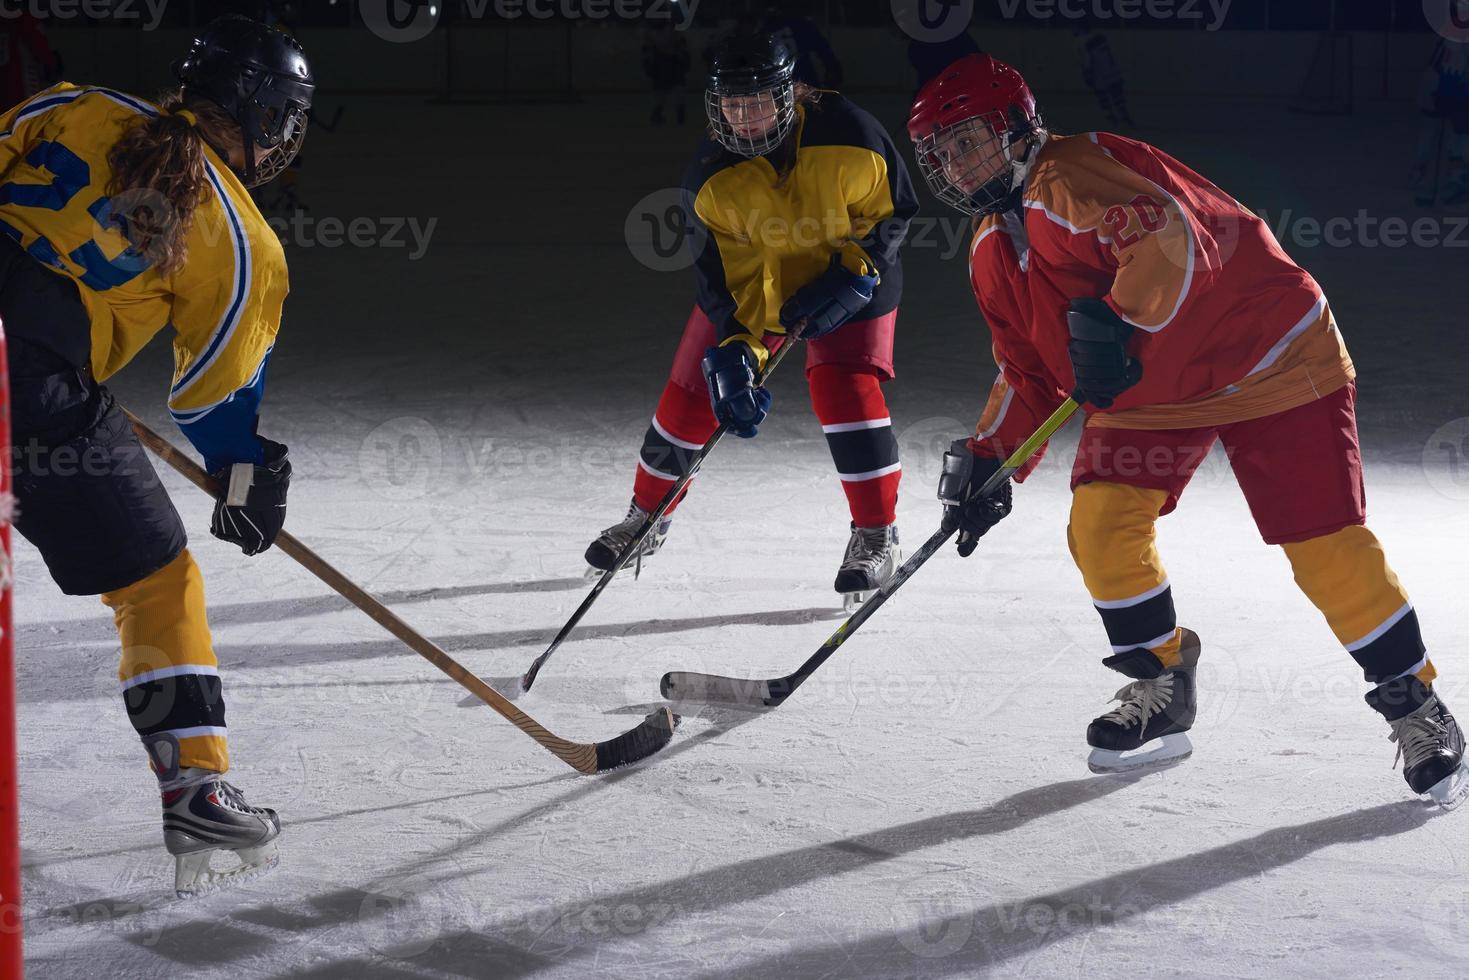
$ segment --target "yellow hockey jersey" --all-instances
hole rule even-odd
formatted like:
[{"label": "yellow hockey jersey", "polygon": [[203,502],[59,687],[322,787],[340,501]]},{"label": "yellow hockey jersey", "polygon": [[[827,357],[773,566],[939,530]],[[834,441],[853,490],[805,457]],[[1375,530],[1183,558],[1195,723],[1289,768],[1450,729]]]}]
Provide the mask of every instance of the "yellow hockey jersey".
[{"label": "yellow hockey jersey", "polygon": [[107,157],[119,137],[142,117],[158,114],[158,106],[114,90],[61,83],[18,105],[0,117],[0,230],[20,243],[37,261],[75,280],[91,320],[90,367],[100,381],[117,372],[166,325],[173,326],[174,372],[168,402],[172,415],[213,468],[231,462],[260,460],[253,427],[288,285],[283,247],[226,161],[205,145],[210,195],[195,212],[187,240],[187,257],[182,267],[165,277],[128,243],[107,191],[112,176]]}]

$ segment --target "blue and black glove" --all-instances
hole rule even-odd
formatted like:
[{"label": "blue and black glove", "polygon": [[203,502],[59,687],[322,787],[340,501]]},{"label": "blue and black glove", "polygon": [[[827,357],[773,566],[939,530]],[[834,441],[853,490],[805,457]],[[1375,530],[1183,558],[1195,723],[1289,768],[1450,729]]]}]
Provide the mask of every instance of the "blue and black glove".
[{"label": "blue and black glove", "polygon": [[719,422],[727,425],[730,431],[742,438],[753,438],[768,414],[773,401],[770,392],[757,384],[758,361],[750,347],[741,341],[707,349],[702,362],[703,371],[709,386],[713,412]]},{"label": "blue and black glove", "polygon": [[828,267],[823,273],[799,289],[781,308],[778,322],[800,339],[811,340],[832,333],[862,311],[870,302],[879,280],[878,272],[869,265],[867,274],[853,273],[844,266],[841,254],[834,254]]}]

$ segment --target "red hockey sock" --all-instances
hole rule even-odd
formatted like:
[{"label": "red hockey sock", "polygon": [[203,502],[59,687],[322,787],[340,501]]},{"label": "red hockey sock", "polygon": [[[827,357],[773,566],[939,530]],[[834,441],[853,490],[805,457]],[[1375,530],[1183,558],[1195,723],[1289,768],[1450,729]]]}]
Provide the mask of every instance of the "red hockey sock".
[{"label": "red hockey sock", "polygon": [[[670,380],[665,387],[651,424],[646,433],[640,454],[634,483],[634,498],[638,506],[650,512],[656,508],[670,488],[690,467],[693,458],[717,427],[707,393],[696,394]],[[671,514],[682,501],[682,496],[667,513]]]},{"label": "red hockey sock", "polygon": [[813,407],[821,423],[856,526],[870,528],[894,524],[901,471],[898,446],[880,384],[873,370],[827,364],[809,369],[808,377]]}]

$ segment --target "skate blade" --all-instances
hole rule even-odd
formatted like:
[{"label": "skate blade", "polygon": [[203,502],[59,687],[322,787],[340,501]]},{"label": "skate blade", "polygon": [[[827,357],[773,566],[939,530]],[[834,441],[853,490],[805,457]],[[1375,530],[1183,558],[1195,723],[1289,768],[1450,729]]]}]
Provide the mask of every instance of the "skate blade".
[{"label": "skate blade", "polygon": [[196,898],[224,888],[232,887],[246,880],[262,875],[277,866],[279,859],[276,841],[272,840],[256,848],[244,848],[231,852],[241,861],[238,867],[222,870],[214,870],[210,866],[213,855],[227,849],[219,848],[176,856],[176,870],[175,891],[178,898]]},{"label": "skate blade", "polygon": [[1136,749],[1123,752],[1094,748],[1088,760],[1088,767],[1094,773],[1102,774],[1130,772],[1151,768],[1159,768],[1180,762],[1191,756],[1193,749],[1186,733],[1176,733],[1152,741]]},{"label": "skate blade", "polygon": [[587,565],[582,578],[587,581],[594,581],[598,580],[605,574],[605,570],[597,568],[591,565]]},{"label": "skate blade", "polygon": [[851,614],[874,595],[877,590],[867,590],[865,591],[851,592],[842,594],[843,606],[843,613]]},{"label": "skate blade", "polygon": [[1451,811],[1469,801],[1469,764],[1462,764],[1456,771],[1429,789],[1427,794],[1430,799],[1444,809]]}]

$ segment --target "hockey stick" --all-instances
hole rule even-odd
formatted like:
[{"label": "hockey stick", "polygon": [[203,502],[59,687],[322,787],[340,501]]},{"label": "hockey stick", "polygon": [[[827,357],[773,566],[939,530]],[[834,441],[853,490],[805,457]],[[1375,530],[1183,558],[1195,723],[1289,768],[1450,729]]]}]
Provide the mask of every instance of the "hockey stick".
[{"label": "hockey stick", "polygon": [[[693,458],[688,469],[667,492],[656,509],[647,518],[638,533],[620,555],[612,568],[604,572],[599,580],[542,654],[536,658],[522,677],[520,682],[522,693],[530,690],[541,668],[570,634],[616,575],[626,566],[633,556],[639,554],[643,543],[696,474],[704,461],[727,432],[729,426],[722,422]],[[789,338],[774,355],[760,376],[761,387],[795,344],[795,338]]]},{"label": "hockey stick", "polygon": [[[663,696],[672,701],[725,703],[755,707],[778,707],[852,636],[920,567],[938,552],[956,531],[941,529],[937,531],[802,665],[790,675],[763,680],[738,678],[691,672],[668,672],[661,680],[660,689]],[[984,497],[994,492],[1007,481],[1067,422],[1080,406],[1074,396],[1067,399],[1037,431],[1005,461],[1001,468],[980,487],[975,496]]]},{"label": "hockey stick", "polygon": [[[554,735],[396,615],[283,529],[276,538],[276,546],[451,678],[470,691],[548,751],[579,772],[587,774],[600,773],[647,758],[668,743],[679,718],[664,706],[646,717],[638,726],[610,740],[590,744],[570,741]],[[218,495],[217,482],[192,460],[130,413],[125,413],[139,439],[161,459],[211,496]]]}]

